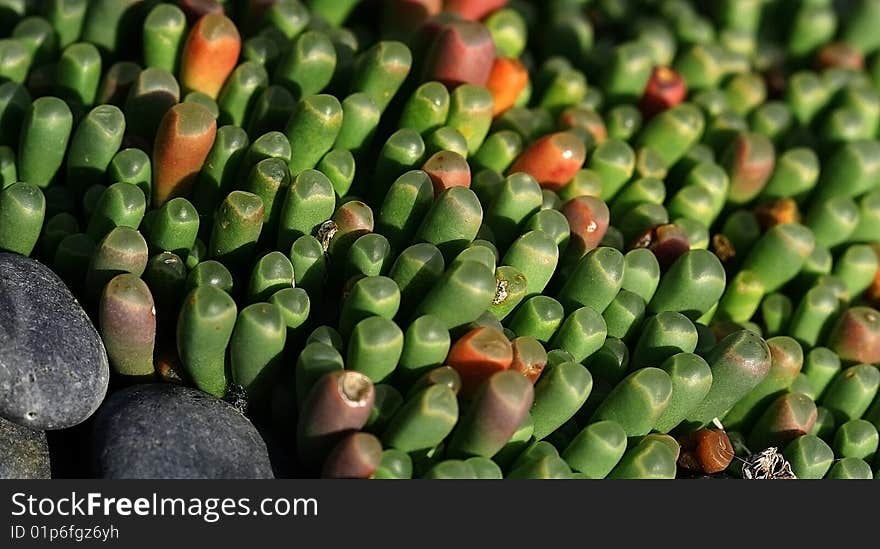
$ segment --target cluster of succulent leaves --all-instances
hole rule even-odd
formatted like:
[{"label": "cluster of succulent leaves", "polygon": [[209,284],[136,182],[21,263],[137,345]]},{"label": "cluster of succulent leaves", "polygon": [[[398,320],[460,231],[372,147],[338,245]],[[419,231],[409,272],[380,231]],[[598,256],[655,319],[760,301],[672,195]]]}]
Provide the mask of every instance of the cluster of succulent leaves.
[{"label": "cluster of succulent leaves", "polygon": [[[723,427],[739,457],[778,446],[799,478],[872,478],[878,470],[880,328],[878,262],[880,230],[880,1],[666,0],[466,0],[310,1],[0,0],[0,249],[31,256],[49,265],[75,293],[101,330],[118,386],[151,381],[188,384],[235,403],[282,442],[300,475],[389,478],[675,478],[694,434]],[[741,475],[731,452],[727,474]]]}]

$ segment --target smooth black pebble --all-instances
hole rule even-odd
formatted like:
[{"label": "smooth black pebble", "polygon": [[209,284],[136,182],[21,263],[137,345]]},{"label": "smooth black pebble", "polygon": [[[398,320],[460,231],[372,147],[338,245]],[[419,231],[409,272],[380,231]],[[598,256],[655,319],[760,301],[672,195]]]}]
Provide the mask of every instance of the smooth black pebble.
[{"label": "smooth black pebble", "polygon": [[93,414],[106,395],[109,378],[109,365],[103,342],[90,319],[60,278],[40,262],[16,254],[0,253],[0,417],[35,430],[51,430],[67,428],[81,423]]},{"label": "smooth black pebble", "polygon": [[110,396],[95,417],[93,440],[93,473],[102,478],[175,479],[251,479],[274,478],[266,444],[253,424],[231,405],[199,390],[169,383],[135,385],[119,391]]},{"label": "smooth black pebble", "polygon": [[45,433],[41,431],[37,431],[0,418],[0,479],[47,479],[51,477],[50,456]]}]

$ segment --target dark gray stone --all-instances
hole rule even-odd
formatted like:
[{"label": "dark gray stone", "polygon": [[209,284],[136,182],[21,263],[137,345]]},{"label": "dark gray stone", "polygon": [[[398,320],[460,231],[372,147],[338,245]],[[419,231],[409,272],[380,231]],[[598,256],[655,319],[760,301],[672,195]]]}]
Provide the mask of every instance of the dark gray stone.
[{"label": "dark gray stone", "polygon": [[47,479],[51,477],[50,458],[45,432],[30,429],[0,418],[0,479]]},{"label": "dark gray stone", "polygon": [[168,383],[134,385],[110,396],[95,417],[93,454],[95,473],[102,478],[195,479],[274,478],[265,442],[251,422],[231,405],[199,390]]},{"label": "dark gray stone", "polygon": [[109,364],[103,343],[90,319],[58,276],[39,262],[16,254],[0,253],[0,417],[36,430],[50,430],[66,428],[80,423],[92,415],[106,395],[109,378]]}]

